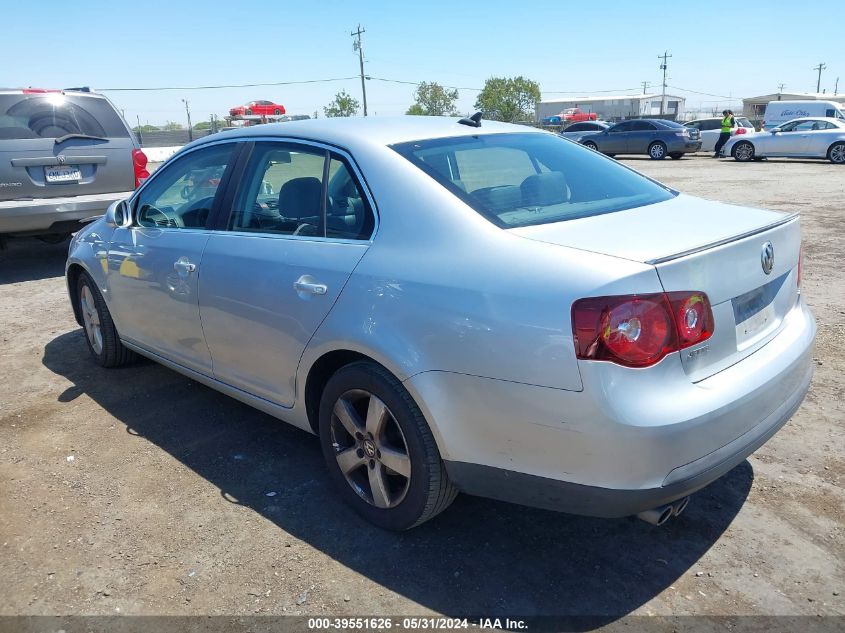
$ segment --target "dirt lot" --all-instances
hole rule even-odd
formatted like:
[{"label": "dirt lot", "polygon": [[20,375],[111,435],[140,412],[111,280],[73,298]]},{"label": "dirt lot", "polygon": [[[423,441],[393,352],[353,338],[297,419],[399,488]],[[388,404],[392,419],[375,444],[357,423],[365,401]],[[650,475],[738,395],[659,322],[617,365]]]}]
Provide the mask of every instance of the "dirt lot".
[{"label": "dirt lot", "polygon": [[333,495],[315,439],[149,361],[121,370],[101,370],[90,361],[81,330],[72,319],[62,276],[66,247],[18,240],[0,256],[0,614],[407,614],[430,613],[492,615],[599,614],[609,621],[626,614],[845,614],[845,440],[845,282],[841,267],[845,258],[845,169],[819,162],[777,161],[744,165],[702,157],[673,161],[626,160],[628,164],[681,190],[712,199],[802,212],[805,260],[803,290],[818,319],[817,372],[808,398],[794,418],[776,437],[731,473],[695,496],[685,515],[658,529],[634,519],[598,520],[540,511],[463,496],[444,515],[416,530],[400,535],[381,532],[358,519]]}]

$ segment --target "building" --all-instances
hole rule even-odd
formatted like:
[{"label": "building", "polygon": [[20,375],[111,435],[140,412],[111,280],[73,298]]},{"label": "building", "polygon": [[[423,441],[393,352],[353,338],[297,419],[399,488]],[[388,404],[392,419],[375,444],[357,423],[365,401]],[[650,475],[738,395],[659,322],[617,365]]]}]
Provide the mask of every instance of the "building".
[{"label": "building", "polygon": [[762,119],[765,111],[766,105],[771,101],[775,101],[779,100],[786,101],[814,101],[821,100],[832,101],[845,104],[845,93],[775,93],[761,96],[747,98],[743,99],[743,115],[752,119]]},{"label": "building", "polygon": [[[579,108],[586,112],[595,112],[600,120],[618,120],[626,118],[655,116],[660,114],[661,94],[635,94],[595,97],[583,97],[564,99],[544,100],[537,103],[535,108],[536,120],[541,122],[543,118],[556,115],[568,108]],[[667,94],[664,114],[677,119],[683,118],[685,98]]]}]

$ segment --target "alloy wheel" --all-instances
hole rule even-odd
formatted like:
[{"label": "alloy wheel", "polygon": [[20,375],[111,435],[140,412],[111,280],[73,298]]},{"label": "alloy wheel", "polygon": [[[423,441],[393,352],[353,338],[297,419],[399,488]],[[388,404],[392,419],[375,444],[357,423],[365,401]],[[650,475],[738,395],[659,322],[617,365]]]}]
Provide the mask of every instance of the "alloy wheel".
[{"label": "alloy wheel", "polygon": [[84,326],[89,343],[96,354],[101,354],[103,349],[103,338],[100,320],[97,310],[93,295],[88,285],[82,287],[80,294],[80,305],[82,312]]},{"label": "alloy wheel", "polygon": [[649,153],[652,158],[657,159],[663,158],[665,155],[665,147],[659,143],[654,143],[649,150]]},{"label": "alloy wheel", "polygon": [[831,148],[830,153],[830,161],[837,164],[841,164],[845,163],[845,143],[838,143]]},{"label": "alloy wheel", "polygon": [[734,157],[739,161],[748,161],[753,159],[754,155],[754,149],[752,145],[748,142],[744,142],[737,145],[734,151]]},{"label": "alloy wheel", "polygon": [[382,509],[392,508],[400,504],[408,492],[411,476],[411,462],[407,443],[400,427],[392,413],[382,400],[368,391],[355,389],[341,395],[334,404],[331,421],[331,440],[337,463],[347,482],[357,494],[369,504]]}]

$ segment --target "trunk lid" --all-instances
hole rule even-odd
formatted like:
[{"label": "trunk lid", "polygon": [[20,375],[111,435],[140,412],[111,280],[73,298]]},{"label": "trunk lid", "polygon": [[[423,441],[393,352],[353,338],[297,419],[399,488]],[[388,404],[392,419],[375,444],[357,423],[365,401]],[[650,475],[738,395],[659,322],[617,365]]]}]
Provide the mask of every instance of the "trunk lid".
[{"label": "trunk lid", "polygon": [[134,188],[134,170],[132,155],[135,143],[128,129],[112,106],[105,98],[95,95],[72,95],[53,92],[30,94],[16,92],[0,94],[0,200],[20,200],[130,191]]},{"label": "trunk lid", "polygon": [[[699,381],[741,360],[764,345],[780,331],[785,316],[797,299],[797,268],[800,251],[800,227],[798,218],[784,213],[711,202],[683,195],[669,201],[619,212],[551,224],[509,229],[512,233],[528,238],[654,265],[665,291],[704,291],[711,302],[715,323],[713,337],[681,352],[682,363],[690,380]],[[768,273],[763,267],[768,244],[773,251],[773,261]]]}]

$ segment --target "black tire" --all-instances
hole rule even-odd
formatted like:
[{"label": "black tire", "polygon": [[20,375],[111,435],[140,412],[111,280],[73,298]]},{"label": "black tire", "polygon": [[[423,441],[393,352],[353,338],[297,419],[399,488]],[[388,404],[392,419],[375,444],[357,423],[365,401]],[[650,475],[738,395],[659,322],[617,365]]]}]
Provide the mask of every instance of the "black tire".
[{"label": "black tire", "polygon": [[253,114],[253,111],[250,109],[246,109],[244,114],[249,116]]},{"label": "black tire", "polygon": [[615,158],[616,154],[612,153],[607,153],[609,154],[605,154],[606,156],[611,158]]},{"label": "black tire", "polygon": [[657,141],[650,144],[647,151],[649,156],[653,160],[662,160],[666,158],[667,152],[667,146],[661,141]]},{"label": "black tire", "polygon": [[731,150],[731,154],[734,159],[739,162],[749,162],[755,159],[755,149],[752,143],[748,141],[742,141],[735,144]]},{"label": "black tire", "polygon": [[830,162],[834,164],[845,164],[845,142],[840,141],[832,144],[827,153],[827,157]]},{"label": "black tire", "polygon": [[583,143],[584,146],[595,151],[598,151],[598,147],[595,143],[591,141],[588,141]]},{"label": "black tire", "polygon": [[683,153],[672,153],[668,155],[674,160],[679,160],[683,158]]},{"label": "black tire", "polygon": [[[83,328],[89,350],[96,362],[101,366],[107,368],[117,367],[129,364],[136,360],[137,355],[122,344],[108,309],[102,296],[96,285],[87,273],[81,273],[77,281],[76,298],[78,302],[83,321]],[[85,296],[90,296],[94,303],[93,308],[96,312],[99,320],[99,329],[101,337],[100,350],[96,349],[93,341],[94,337],[86,320],[85,313],[86,307]],[[84,295],[86,289],[88,294]]]},{"label": "black tire", "polygon": [[[322,394],[319,411],[319,433],[322,450],[331,478],[343,500],[365,519],[384,529],[400,531],[415,527],[439,514],[451,504],[458,492],[449,479],[433,436],[423,415],[411,396],[398,380],[381,366],[369,361],[361,361],[344,366],[330,378]],[[359,393],[365,393],[380,400],[386,407],[391,425],[397,425],[410,463],[410,476],[406,479],[396,473],[405,491],[393,507],[378,507],[366,497],[366,488],[370,487],[370,496],[374,497],[373,488],[366,483],[356,490],[341,469],[336,455],[359,446],[356,454],[366,462],[347,471],[362,475],[360,468],[370,477],[374,461],[383,474],[393,472],[380,464],[382,453],[377,451],[377,458],[369,459],[360,442],[342,430],[344,426],[334,412],[336,406]],[[341,441],[352,439],[352,443],[341,447]]]},{"label": "black tire", "polygon": [[277,116],[281,114],[280,110],[278,108],[274,110],[274,115],[278,115]]}]

